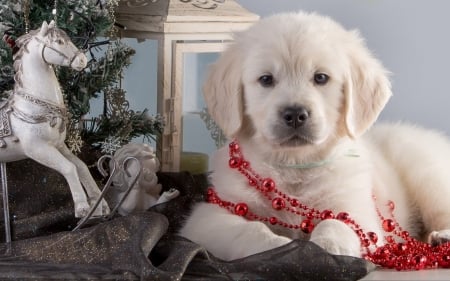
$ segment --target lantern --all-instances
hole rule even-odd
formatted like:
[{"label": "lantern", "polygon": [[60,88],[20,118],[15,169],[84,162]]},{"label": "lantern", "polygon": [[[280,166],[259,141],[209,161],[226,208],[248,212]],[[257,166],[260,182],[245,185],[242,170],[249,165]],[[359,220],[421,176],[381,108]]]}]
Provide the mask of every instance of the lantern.
[{"label": "lantern", "polygon": [[[166,124],[162,135],[157,142],[157,154],[163,171],[179,171],[183,156],[192,160],[191,164],[205,161],[202,157],[202,153],[183,152],[183,99],[187,99],[183,90],[184,73],[183,69],[186,53],[210,53],[221,52],[232,39],[232,34],[237,31],[243,30],[259,19],[258,15],[251,13],[232,0],[121,0],[116,11],[116,22],[123,26],[122,37],[158,40],[157,95],[157,111],[164,117]],[[209,137],[201,135],[196,138]],[[200,97],[202,93],[197,93]]]}]

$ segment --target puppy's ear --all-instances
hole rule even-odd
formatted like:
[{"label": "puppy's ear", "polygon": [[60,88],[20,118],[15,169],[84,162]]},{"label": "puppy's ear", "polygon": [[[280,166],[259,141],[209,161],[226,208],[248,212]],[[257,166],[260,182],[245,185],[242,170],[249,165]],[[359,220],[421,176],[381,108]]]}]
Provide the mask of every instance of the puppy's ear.
[{"label": "puppy's ear", "polygon": [[350,137],[354,138],[359,136],[365,132],[375,121],[392,94],[390,81],[387,76],[387,72],[381,64],[370,52],[355,32],[358,42],[357,47],[352,49],[349,53],[350,61],[350,70],[344,84],[344,93],[345,99],[344,114],[347,133]]},{"label": "puppy's ear", "polygon": [[203,92],[208,111],[218,125],[223,131],[226,136],[230,138],[234,137],[238,132],[242,125],[244,105],[243,100],[242,71],[242,65],[241,52],[238,51],[236,46],[232,45],[221,56],[210,68],[208,77],[203,87]]}]

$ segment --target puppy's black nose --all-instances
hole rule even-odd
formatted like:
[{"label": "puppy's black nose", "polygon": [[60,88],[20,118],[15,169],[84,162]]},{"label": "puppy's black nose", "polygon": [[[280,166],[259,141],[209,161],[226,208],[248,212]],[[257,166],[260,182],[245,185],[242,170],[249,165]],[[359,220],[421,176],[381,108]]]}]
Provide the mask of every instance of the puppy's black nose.
[{"label": "puppy's black nose", "polygon": [[288,107],[284,109],[281,113],[281,117],[282,117],[286,125],[293,128],[297,128],[303,126],[306,122],[308,119],[310,114],[309,113],[305,108],[301,106],[296,106],[298,107]]}]

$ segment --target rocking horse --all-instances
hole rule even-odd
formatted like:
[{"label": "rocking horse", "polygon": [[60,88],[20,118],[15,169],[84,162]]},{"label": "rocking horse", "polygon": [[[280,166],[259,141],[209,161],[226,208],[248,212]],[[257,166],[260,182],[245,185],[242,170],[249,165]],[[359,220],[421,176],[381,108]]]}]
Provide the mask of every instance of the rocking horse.
[{"label": "rocking horse", "polygon": [[[52,65],[67,66],[79,71],[86,67],[87,59],[83,53],[77,49],[65,32],[56,27],[53,20],[49,25],[45,21],[40,29],[34,30],[18,38],[16,44],[20,48],[14,56],[15,84],[14,90],[10,97],[0,108],[0,162],[9,162],[29,158],[62,174],[68,182],[74,203],[75,217],[79,218],[84,217],[96,206],[95,201],[100,198],[101,192],[85,164],[71,152],[64,142],[66,137],[67,110],[65,107],[62,93]],[[94,212],[95,216],[105,215],[109,213],[109,207],[103,199]]]}]

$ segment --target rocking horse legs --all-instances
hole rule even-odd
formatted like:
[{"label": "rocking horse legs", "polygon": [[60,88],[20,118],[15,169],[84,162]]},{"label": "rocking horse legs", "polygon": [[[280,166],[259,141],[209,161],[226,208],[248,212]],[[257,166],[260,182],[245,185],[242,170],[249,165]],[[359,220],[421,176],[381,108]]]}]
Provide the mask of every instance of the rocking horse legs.
[{"label": "rocking horse legs", "polygon": [[[68,149],[66,145],[62,145],[59,149],[63,156],[65,157],[76,166],[77,172],[81,182],[87,193],[90,206],[92,207],[100,196],[101,192],[91,175],[90,172],[84,162],[77,157]],[[110,212],[109,206],[103,198],[100,205],[93,214],[93,216],[101,216],[108,215]]]},{"label": "rocking horse legs", "polygon": [[80,218],[88,214],[90,209],[85,192],[80,182],[77,172],[76,166],[70,161],[56,148],[44,142],[34,143],[34,147],[38,145],[39,149],[31,149],[24,151],[28,157],[44,165],[57,171],[64,176],[69,185],[75,208],[75,217]]}]

